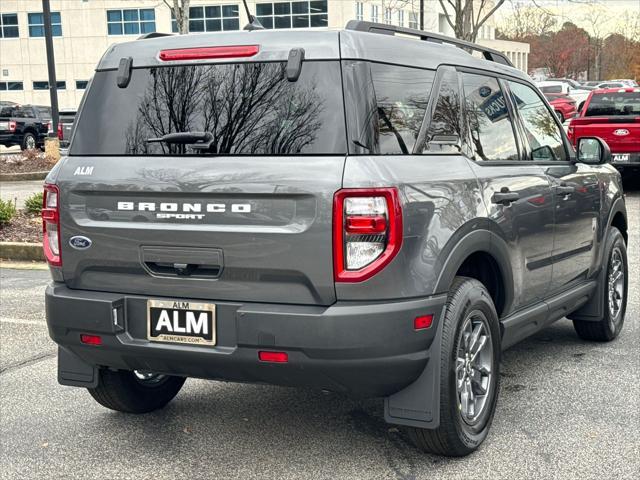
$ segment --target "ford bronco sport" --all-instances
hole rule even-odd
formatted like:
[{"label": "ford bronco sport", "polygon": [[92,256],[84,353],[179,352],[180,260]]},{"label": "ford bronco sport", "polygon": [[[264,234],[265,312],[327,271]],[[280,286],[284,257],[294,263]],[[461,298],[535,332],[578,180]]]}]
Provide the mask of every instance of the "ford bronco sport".
[{"label": "ford bronco sport", "polygon": [[551,108],[526,75],[511,66],[502,54],[465,42],[413,30],[363,22],[350,22],[344,31],[259,31],[146,38],[111,46],[101,60],[80,109],[69,153],[46,178],[43,215],[44,248],[54,280],[45,293],[49,334],[59,346],[58,377],[60,384],[84,387],[106,408],[139,414],[163,407],[177,394],[187,377],[312,387],[363,397],[383,397],[386,422],[404,426],[420,449],[452,456],[470,454],[486,438],[497,404],[501,350],[568,315],[580,338],[609,342],[621,332],[627,299],[626,211],[619,173],[608,164],[609,148],[598,138],[581,138],[576,155]]}]

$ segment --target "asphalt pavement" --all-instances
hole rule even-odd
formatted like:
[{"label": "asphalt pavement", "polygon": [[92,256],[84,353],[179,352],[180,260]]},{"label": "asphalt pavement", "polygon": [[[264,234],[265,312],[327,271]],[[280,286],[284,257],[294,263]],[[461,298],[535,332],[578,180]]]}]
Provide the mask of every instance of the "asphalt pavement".
[{"label": "asphalt pavement", "polygon": [[602,479],[636,479],[640,474],[640,260],[640,189],[628,193],[630,296],[624,329],[618,340],[605,344],[583,342],[577,337],[570,322],[564,319],[503,353],[502,389],[491,433],[479,452],[463,459],[448,459],[419,453],[401,430],[384,423],[381,400],[351,400],[341,395],[279,387],[234,384],[189,379],[176,399],[162,411],[140,416],[120,414],[101,408],[84,390],[57,385],[55,348],[48,336],[44,318],[43,293],[50,276],[47,270],[0,268],[0,478],[5,479],[299,479]]}]

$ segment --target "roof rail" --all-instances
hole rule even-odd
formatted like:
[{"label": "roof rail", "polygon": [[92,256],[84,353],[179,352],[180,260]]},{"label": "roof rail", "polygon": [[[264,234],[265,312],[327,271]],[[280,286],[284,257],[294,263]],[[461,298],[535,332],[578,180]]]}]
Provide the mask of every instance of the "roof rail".
[{"label": "roof rail", "polygon": [[168,36],[172,36],[175,34],[171,33],[155,32],[152,32],[141,35],[135,40],[139,40],[148,39],[162,37]]},{"label": "roof rail", "polygon": [[391,35],[400,34],[410,36],[419,37],[420,40],[429,42],[450,44],[460,48],[477,51],[481,53],[484,59],[509,66],[513,67],[513,65],[506,55],[499,51],[470,42],[442,35],[415,29],[364,21],[352,20],[347,23],[345,29],[350,30]]}]

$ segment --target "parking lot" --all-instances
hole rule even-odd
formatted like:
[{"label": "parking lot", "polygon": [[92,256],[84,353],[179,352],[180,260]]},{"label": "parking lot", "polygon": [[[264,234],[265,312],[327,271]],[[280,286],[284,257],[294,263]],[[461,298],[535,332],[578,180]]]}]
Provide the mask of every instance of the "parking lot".
[{"label": "parking lot", "polygon": [[189,380],[177,398],[162,411],[140,416],[115,413],[98,406],[85,390],[57,385],[55,348],[48,336],[44,318],[43,293],[50,274],[44,269],[1,268],[0,359],[0,479],[130,478],[183,479],[225,478],[382,479],[558,478],[601,479],[637,478],[640,471],[640,408],[640,275],[640,191],[637,187],[626,196],[630,223],[630,295],[625,327],[620,338],[611,344],[586,343],[578,339],[570,322],[565,319],[503,353],[502,390],[492,430],[481,450],[464,459],[447,459],[423,454],[415,449],[401,429],[384,424],[381,400],[360,401],[322,392],[265,386]]}]

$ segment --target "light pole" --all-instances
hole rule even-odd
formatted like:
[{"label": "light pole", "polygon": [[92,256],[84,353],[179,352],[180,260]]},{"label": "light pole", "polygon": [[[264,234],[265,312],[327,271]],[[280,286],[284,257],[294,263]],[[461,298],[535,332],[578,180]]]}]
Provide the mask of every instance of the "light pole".
[{"label": "light pole", "polygon": [[424,30],[424,19],[425,15],[424,6],[424,0],[419,0],[419,26],[420,30]]},{"label": "light pole", "polygon": [[45,38],[48,72],[48,79],[52,117],[52,124],[49,136],[53,137],[57,137],[58,120],[59,122],[58,109],[57,84],[56,78],[55,63],[52,34],[52,28],[50,2],[49,0],[42,0],[44,22]]}]

